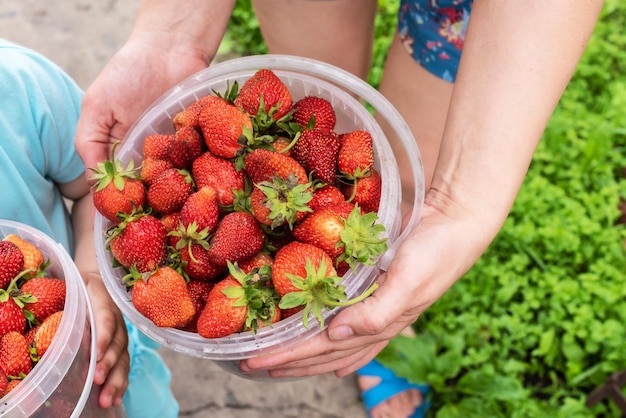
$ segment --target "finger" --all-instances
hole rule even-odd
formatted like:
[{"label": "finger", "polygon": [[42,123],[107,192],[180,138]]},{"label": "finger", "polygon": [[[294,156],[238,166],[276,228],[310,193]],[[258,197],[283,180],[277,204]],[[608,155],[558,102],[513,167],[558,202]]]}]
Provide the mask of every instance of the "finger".
[{"label": "finger", "polygon": [[123,396],[128,386],[128,376],[130,368],[130,358],[128,354],[125,355],[118,359],[118,360],[108,374],[106,380],[102,386],[99,398],[99,403],[101,407],[106,408],[113,406],[119,406],[122,402]]}]

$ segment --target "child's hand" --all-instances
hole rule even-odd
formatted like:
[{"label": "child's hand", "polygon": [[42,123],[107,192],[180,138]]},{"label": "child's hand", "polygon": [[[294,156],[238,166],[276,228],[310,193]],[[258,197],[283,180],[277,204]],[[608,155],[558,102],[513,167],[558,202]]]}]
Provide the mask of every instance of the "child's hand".
[{"label": "child's hand", "polygon": [[83,275],[95,316],[97,339],[96,343],[97,349],[97,361],[94,379],[94,384],[103,386],[99,397],[99,403],[102,408],[121,405],[123,396],[128,386],[128,376],[130,368],[130,357],[128,351],[128,335],[124,320],[120,311],[113,301],[105,287],[100,276],[93,273]]}]

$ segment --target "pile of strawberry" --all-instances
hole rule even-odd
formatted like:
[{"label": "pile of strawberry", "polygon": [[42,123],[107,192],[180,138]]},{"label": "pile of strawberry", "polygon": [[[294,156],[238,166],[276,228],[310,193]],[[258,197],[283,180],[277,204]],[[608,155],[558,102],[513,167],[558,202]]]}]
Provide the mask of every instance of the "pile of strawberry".
[{"label": "pile of strawberry", "polygon": [[114,267],[123,267],[127,274],[121,279],[130,292],[135,308],[159,327],[171,327],[197,333],[204,338],[218,338],[272,324],[302,310],[305,328],[311,312],[323,327],[322,310],[358,302],[375,290],[375,284],[360,296],[348,301],[342,275],[361,264],[373,265],[387,247],[383,225],[377,224],[381,192],[381,176],[374,166],[375,160],[372,137],[366,130],[335,133],[336,115],[332,104],[322,97],[308,96],[295,101],[286,85],[271,69],[260,69],[240,86],[236,81],[222,94],[216,93],[202,97],[173,117],[174,134],[158,133],[144,137],[142,165],[138,166],[131,160],[126,167],[113,156],[93,170],[96,187],[93,195],[95,208],[113,224],[106,232],[106,245],[114,259]]},{"label": "pile of strawberry", "polygon": [[49,347],[57,331],[65,307],[66,283],[63,278],[52,277],[46,273],[50,263],[36,245],[15,234],[9,234],[0,241],[0,397],[4,396],[16,387],[32,370]]}]

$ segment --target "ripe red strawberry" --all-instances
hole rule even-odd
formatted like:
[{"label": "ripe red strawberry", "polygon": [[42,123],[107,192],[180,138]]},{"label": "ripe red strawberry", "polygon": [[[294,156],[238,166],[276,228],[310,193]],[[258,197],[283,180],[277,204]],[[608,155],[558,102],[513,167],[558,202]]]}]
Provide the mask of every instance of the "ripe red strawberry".
[{"label": "ripe red strawberry", "polygon": [[146,203],[146,194],[143,182],[139,179],[138,174],[139,170],[135,169],[133,160],[130,160],[126,168],[123,167],[121,161],[113,158],[114,148],[111,159],[104,162],[99,163],[96,169],[91,169],[94,173],[91,178],[95,181],[95,189],[93,193],[93,202],[95,207],[102,216],[114,223],[118,223],[117,213],[121,213],[130,214],[134,209],[143,207]]},{"label": "ripe red strawberry", "polygon": [[169,154],[168,152],[170,144],[174,140],[174,135],[170,134],[154,134],[146,136],[144,139],[143,148],[144,159],[148,157],[163,160],[169,160]]},{"label": "ripe red strawberry", "polygon": [[10,331],[2,336],[0,339],[0,368],[9,376],[20,376],[20,374],[27,375],[32,369],[32,365],[29,348],[25,338],[20,332],[14,331]]},{"label": "ripe red strawberry", "polygon": [[30,345],[34,342],[34,337],[41,324],[37,324],[35,325],[31,324],[31,327],[24,332],[23,334],[28,344]]},{"label": "ripe red strawberry", "polygon": [[297,161],[315,178],[320,179],[326,183],[332,184],[336,181],[337,159],[340,145],[337,134],[332,131],[306,129],[302,131],[300,136],[293,148],[293,158]]},{"label": "ripe red strawberry", "polygon": [[217,226],[219,221],[219,208],[216,191],[211,186],[203,186],[189,196],[183,205],[180,211],[180,219],[183,226],[187,227],[195,221],[197,231],[205,230],[209,234],[213,232]]},{"label": "ripe red strawberry", "polygon": [[258,328],[272,323],[280,319],[280,313],[277,306],[278,296],[271,284],[271,268],[267,265],[253,268],[250,272],[246,273],[235,264],[228,263],[229,275],[214,287],[208,297],[205,307],[198,320],[198,333],[207,338],[217,338],[222,337],[245,330],[250,330],[254,333]]},{"label": "ripe red strawberry", "polygon": [[308,319],[310,312],[318,321],[321,329],[324,325],[322,309],[331,309],[338,306],[345,306],[356,303],[366,298],[377,288],[376,283],[361,295],[349,300],[342,284],[342,278],[337,275],[329,255],[322,249],[314,245],[294,241],[279,250],[276,254],[272,268],[272,281],[275,289],[281,297],[279,307],[287,315],[292,315],[294,310],[303,309],[303,325],[308,328]]},{"label": "ripe red strawberry", "polygon": [[8,385],[8,378],[5,372],[0,368],[0,397],[1,399],[4,395],[7,389]]},{"label": "ripe red strawberry", "polygon": [[125,218],[121,223],[114,228],[108,231],[108,235],[107,240],[112,254],[119,263],[127,268],[134,267],[140,273],[154,270],[163,262],[166,256],[167,248],[167,231],[161,222],[155,217],[151,215],[143,213],[138,213]]},{"label": "ripe red strawberry", "polygon": [[344,251],[344,244],[341,239],[341,234],[345,227],[345,221],[348,217],[354,208],[353,204],[347,202],[343,202],[338,204],[317,209],[311,213],[301,222],[294,228],[293,233],[296,239],[301,242],[314,245],[322,249],[334,260]]},{"label": "ripe red strawberry", "polygon": [[165,170],[170,169],[174,167],[171,161],[152,157],[146,157],[143,161],[140,173],[141,179],[148,188],[156,178]]},{"label": "ripe red strawberry", "polygon": [[312,96],[307,96],[297,101],[294,105],[294,112],[291,120],[304,128],[313,129],[318,129],[326,131],[332,131],[336,123],[336,116],[332,104],[324,98]]},{"label": "ripe red strawberry", "polygon": [[270,181],[265,181],[258,183],[254,186],[250,196],[250,208],[252,213],[259,222],[270,227],[271,229],[275,229],[283,225],[289,225],[290,229],[298,221],[302,220],[311,209],[307,205],[313,196],[310,190],[309,184],[304,184],[298,183],[295,176],[291,175],[286,179],[277,176]]},{"label": "ripe red strawberry", "polygon": [[291,174],[296,176],[298,183],[304,184],[308,183],[308,176],[306,170],[293,158],[280,153],[261,148],[249,152],[245,158],[245,170],[252,182],[256,184],[265,181],[271,181],[273,177],[280,177],[286,180]]},{"label": "ripe red strawberry", "polygon": [[327,206],[344,202],[346,200],[343,194],[339,188],[333,185],[329,184],[325,184],[320,188],[315,188],[313,191],[313,195],[311,200],[307,205],[313,210]]},{"label": "ripe red strawberry", "polygon": [[387,249],[386,238],[381,238],[384,227],[374,222],[378,219],[376,213],[361,214],[360,208],[344,201],[343,203],[318,209],[308,216],[294,229],[293,234],[299,241],[315,245],[326,251],[331,257],[335,263],[335,268],[340,263],[345,261],[349,267],[356,268],[358,262],[368,265],[373,265],[377,257]]},{"label": "ripe red strawberry", "polygon": [[364,130],[358,130],[340,135],[340,147],[337,159],[338,170],[345,178],[352,179],[367,176],[373,168],[374,162],[373,141],[370,133]]},{"label": "ripe red strawberry", "polygon": [[0,398],[2,396],[6,396],[7,394],[13,390],[21,383],[23,379],[13,379],[8,382],[5,392],[1,394]]},{"label": "ripe red strawberry", "polygon": [[145,278],[140,275],[133,275],[132,279],[125,282],[132,287],[131,294],[132,302],[136,309],[158,327],[165,327],[182,328],[189,324],[195,315],[195,307],[188,290],[186,280],[175,270],[167,266],[161,266],[153,273]]},{"label": "ripe red strawberry", "polygon": [[200,128],[199,123],[199,115],[203,107],[217,101],[224,101],[224,99],[213,95],[208,95],[202,97],[174,116],[173,123],[176,131],[186,126],[198,129]]},{"label": "ripe red strawberry", "polygon": [[20,250],[24,257],[24,264],[23,269],[30,271],[29,277],[35,275],[38,271],[44,267],[45,259],[44,255],[37,246],[16,234],[11,233],[5,236],[4,240],[15,244]]},{"label": "ripe red strawberry", "polygon": [[382,180],[378,170],[372,169],[369,176],[358,178],[354,180],[354,185],[344,184],[341,189],[347,200],[355,204],[358,204],[363,212],[377,212],[379,207],[382,189]]},{"label": "ripe red strawberry", "polygon": [[211,290],[214,286],[214,283],[196,280],[190,280],[187,286],[192,300],[194,304],[196,312],[194,317],[187,326],[181,328],[186,331],[197,333],[197,321],[206,303],[206,301]]},{"label": "ripe red strawberry", "polygon": [[[197,326],[198,334],[205,338],[221,338],[242,331],[244,326],[248,310],[247,304],[243,295],[242,285],[230,275],[216,284],[211,290],[207,298],[206,303],[197,321]],[[231,299],[224,291],[231,288],[240,291],[241,295]]]},{"label": "ripe red strawberry", "polygon": [[292,156],[292,151],[290,146],[292,141],[290,138],[283,136],[278,136],[270,145],[275,151],[288,156]]},{"label": "ripe red strawberry", "polygon": [[0,243],[0,289],[6,289],[9,284],[24,268],[24,256],[17,245],[9,241],[3,240]]},{"label": "ripe red strawberry", "polygon": [[172,212],[174,213],[164,214],[159,218],[162,224],[164,225],[167,232],[175,231],[179,227],[180,217],[180,212]]},{"label": "ripe red strawberry", "polygon": [[245,142],[240,141],[240,137],[244,136],[244,131],[252,132],[252,122],[249,116],[239,108],[222,100],[213,102],[209,105],[203,107],[199,117],[199,125],[208,149],[217,156],[225,158],[232,158],[237,156],[238,152],[244,148]]},{"label": "ripe red strawberry", "polygon": [[162,214],[180,211],[185,201],[194,190],[195,186],[192,178],[188,170],[172,168],[164,170],[160,175],[158,175],[150,185],[147,192],[147,200],[151,208],[156,212]]},{"label": "ripe red strawberry", "polygon": [[214,264],[209,257],[208,244],[204,246],[198,240],[186,242],[185,240],[180,240],[177,248],[179,252],[182,263],[182,268],[184,272],[190,279],[207,282],[214,280],[224,271],[225,267]]},{"label": "ripe red strawberry", "polygon": [[15,331],[19,333],[23,333],[26,327],[26,318],[23,310],[9,292],[0,289],[0,336],[1,336],[9,332]]},{"label": "ripe red strawberry", "polygon": [[264,243],[265,235],[258,222],[251,214],[244,212],[231,212],[224,216],[218,226],[210,242],[209,256],[212,262],[219,266],[226,266],[228,260],[234,263],[251,257],[258,253],[261,249]]},{"label": "ripe red strawberry", "polygon": [[268,69],[260,69],[254,75],[244,82],[240,89],[239,94],[235,101],[235,105],[240,107],[249,114],[254,116],[261,112],[276,120],[280,119],[292,109],[293,101],[290,91],[280,78],[278,78],[274,72]]},{"label": "ripe red strawberry", "polygon": [[289,275],[293,275],[306,278],[307,274],[305,267],[308,261],[317,269],[323,261],[324,265],[324,275],[330,277],[334,276],[336,272],[333,266],[332,260],[328,254],[323,250],[315,245],[295,241],[288,244],[282,248],[276,253],[272,267],[272,279],[273,285],[277,292],[281,297],[289,293],[301,290],[293,284]]},{"label": "ripe red strawberry", "polygon": [[273,262],[273,258],[268,252],[262,251],[252,257],[248,259],[238,262],[240,269],[246,273],[250,273],[254,268],[259,268],[263,266],[271,266]]},{"label": "ripe red strawberry", "polygon": [[205,151],[205,145],[204,140],[200,134],[195,128],[187,126],[188,127],[182,127],[178,130],[176,132],[173,139],[170,143],[168,151],[169,159],[173,163],[174,167],[184,169],[190,169],[193,161]]},{"label": "ripe red strawberry", "polygon": [[63,314],[62,309],[48,316],[42,323],[35,334],[34,341],[34,345],[37,356],[42,357],[48,349],[56,334],[60,324]]},{"label": "ripe red strawberry", "polygon": [[25,304],[24,308],[32,313],[37,321],[41,323],[50,315],[56,312],[64,309],[66,293],[66,283],[64,279],[41,277],[36,277],[29,280],[21,286],[21,290],[30,294],[36,298],[35,302]]},{"label": "ripe red strawberry", "polygon": [[234,190],[244,190],[245,172],[241,170],[236,170],[234,162],[214,155],[210,152],[205,152],[193,161],[191,170],[192,176],[198,189],[204,186],[210,186],[216,191],[219,204],[224,207],[232,206],[234,199]]}]

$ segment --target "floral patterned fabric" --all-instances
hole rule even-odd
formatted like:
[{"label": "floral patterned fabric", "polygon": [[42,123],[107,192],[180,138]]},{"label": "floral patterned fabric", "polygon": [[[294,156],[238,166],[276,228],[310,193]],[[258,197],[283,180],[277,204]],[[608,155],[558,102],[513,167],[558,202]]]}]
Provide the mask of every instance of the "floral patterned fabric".
[{"label": "floral patterned fabric", "polygon": [[401,0],[398,16],[398,32],[406,49],[418,63],[431,73],[447,81],[453,82],[455,81],[471,7],[473,0]]}]

